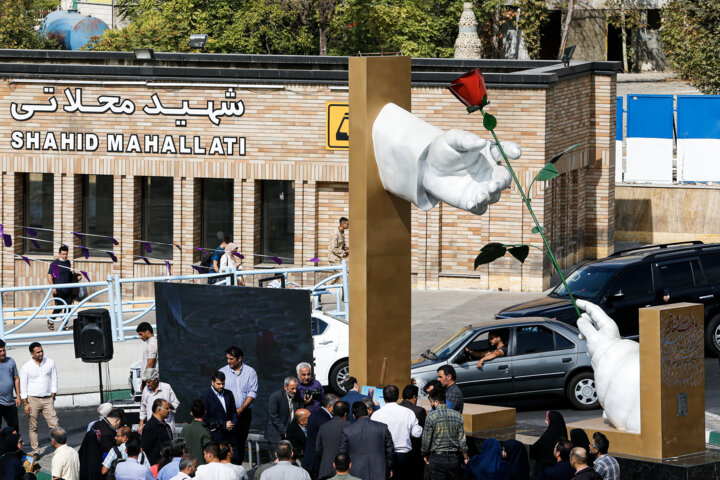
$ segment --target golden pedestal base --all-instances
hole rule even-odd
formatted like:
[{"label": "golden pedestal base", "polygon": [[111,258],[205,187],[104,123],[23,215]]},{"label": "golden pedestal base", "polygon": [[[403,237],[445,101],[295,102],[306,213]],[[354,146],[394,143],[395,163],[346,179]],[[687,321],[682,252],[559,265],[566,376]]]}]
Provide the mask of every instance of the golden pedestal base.
[{"label": "golden pedestal base", "polygon": [[[469,433],[516,426],[516,409],[509,407],[502,407],[487,405],[464,403],[463,418],[465,432]],[[429,412],[430,408],[429,402],[424,399],[418,399],[417,405],[423,407]]]}]

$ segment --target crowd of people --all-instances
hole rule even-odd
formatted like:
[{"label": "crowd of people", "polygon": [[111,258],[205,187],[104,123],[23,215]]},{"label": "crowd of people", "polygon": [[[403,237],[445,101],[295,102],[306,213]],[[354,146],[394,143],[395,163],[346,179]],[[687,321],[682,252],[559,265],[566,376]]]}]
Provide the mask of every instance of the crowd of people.
[{"label": "crowd of people", "polygon": [[[392,479],[563,480],[618,480],[619,464],[608,453],[609,441],[602,433],[595,433],[591,442],[583,430],[567,431],[562,415],[554,410],[546,414],[547,429],[529,451],[520,441],[485,439],[478,453],[470,457],[463,422],[464,399],[451,364],[438,367],[437,378],[422,386],[429,401],[429,411],[418,403],[419,387],[411,383],[402,388],[387,384],[382,390],[383,405],[361,392],[357,379],[349,375],[344,382],[345,396],[326,392],[312,374],[311,364],[302,361],[269,398],[265,438],[270,462],[259,467],[253,478],[261,480]],[[133,432],[124,411],[103,403],[98,409],[98,419],[90,422],[78,452],[67,445],[66,431],[59,427],[53,401],[57,390],[57,372],[38,342],[29,346],[31,358],[18,372],[14,361],[6,355],[4,343],[0,342],[0,414],[8,426],[0,431],[0,480],[32,479],[22,464],[24,444],[19,432],[17,410],[22,402],[29,417],[30,454],[38,455],[38,417],[42,413],[48,424],[53,449],[52,475],[55,479],[76,480],[116,479],[121,480],[182,480],[188,478],[230,480],[247,480],[242,464],[259,383],[255,370],[243,362],[243,351],[234,345],[225,350],[226,364],[212,374],[209,388],[189,406],[192,419],[177,436],[174,415],[180,404],[170,384],[160,381],[156,342],[151,325],[143,323],[136,328],[147,345],[143,355],[143,386],[138,429]]]}]

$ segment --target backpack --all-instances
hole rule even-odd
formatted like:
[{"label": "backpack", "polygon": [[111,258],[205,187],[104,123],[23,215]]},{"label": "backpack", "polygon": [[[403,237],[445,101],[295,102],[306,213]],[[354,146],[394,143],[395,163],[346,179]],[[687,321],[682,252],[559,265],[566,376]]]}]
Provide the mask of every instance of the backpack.
[{"label": "backpack", "polygon": [[212,265],[212,259],[215,254],[216,250],[212,250],[212,251],[208,253],[203,256],[199,265],[201,267],[205,270],[206,270],[206,273],[210,273],[210,272]]},{"label": "backpack", "polygon": [[[118,448],[119,447],[113,447],[113,451],[115,452],[116,458],[112,461],[107,473],[104,478],[107,480],[116,480],[115,472],[118,464],[126,461],[128,459],[123,457]],[[138,463],[143,464],[145,457],[142,451],[138,457]]]}]

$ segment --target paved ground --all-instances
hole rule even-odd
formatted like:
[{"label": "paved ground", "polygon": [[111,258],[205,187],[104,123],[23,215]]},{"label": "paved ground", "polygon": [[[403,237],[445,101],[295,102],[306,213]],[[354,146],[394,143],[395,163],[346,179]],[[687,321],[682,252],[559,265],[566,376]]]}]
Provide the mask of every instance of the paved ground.
[{"label": "paved ground", "polygon": [[[535,298],[543,294],[479,291],[445,290],[447,291],[414,291],[412,295],[412,341],[411,350],[414,356],[441,340],[446,336],[465,325],[491,319],[499,309]],[[543,427],[545,410],[554,409],[561,411],[567,421],[570,422],[598,416],[600,411],[577,411],[570,409],[566,401],[562,399],[547,397],[514,402],[510,405],[518,409],[517,416],[518,422],[528,426]],[[710,358],[706,360],[706,428],[720,431],[720,367],[717,359]],[[75,447],[79,446],[87,424],[95,415],[95,407],[64,409],[58,411],[61,425],[68,430],[70,444]],[[49,472],[52,450],[47,439],[47,428],[41,419],[41,450],[45,456],[41,458],[41,464],[45,470]],[[23,435],[27,436],[27,419],[21,414],[21,428]]]}]

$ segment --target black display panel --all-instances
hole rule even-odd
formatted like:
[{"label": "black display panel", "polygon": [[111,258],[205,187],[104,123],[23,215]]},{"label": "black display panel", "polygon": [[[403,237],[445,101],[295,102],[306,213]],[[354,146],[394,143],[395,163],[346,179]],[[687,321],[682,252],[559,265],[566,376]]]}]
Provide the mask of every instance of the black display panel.
[{"label": "black display panel", "polygon": [[295,366],[302,361],[313,363],[311,327],[311,304],[309,291],[301,290],[186,284],[158,282],[155,286],[157,329],[159,350],[160,380],[171,385],[181,404],[176,415],[177,421],[186,422],[191,420],[189,410],[193,400],[199,398],[209,387],[212,372],[226,365],[225,349],[233,344],[240,347],[244,354],[243,362],[256,370],[259,384],[258,397],[253,404],[252,430],[263,430],[267,416],[267,401],[272,392],[282,387],[285,376],[296,376]]}]

